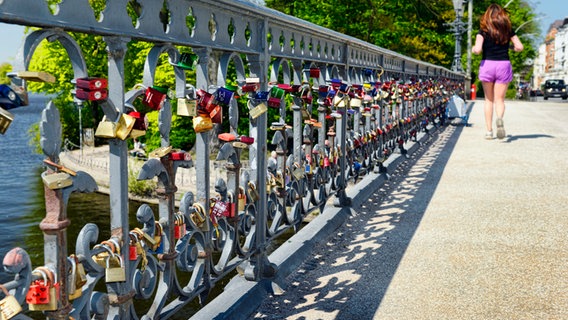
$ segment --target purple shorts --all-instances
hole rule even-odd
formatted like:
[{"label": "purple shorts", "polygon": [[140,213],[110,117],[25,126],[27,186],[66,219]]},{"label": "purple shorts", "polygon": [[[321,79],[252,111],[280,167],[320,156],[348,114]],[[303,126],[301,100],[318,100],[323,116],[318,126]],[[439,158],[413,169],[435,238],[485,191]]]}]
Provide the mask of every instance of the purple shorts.
[{"label": "purple shorts", "polygon": [[499,83],[503,83],[503,84],[511,82],[513,78],[513,74],[511,62],[507,60],[500,61],[492,60],[482,60],[479,69],[479,80],[484,82]]}]

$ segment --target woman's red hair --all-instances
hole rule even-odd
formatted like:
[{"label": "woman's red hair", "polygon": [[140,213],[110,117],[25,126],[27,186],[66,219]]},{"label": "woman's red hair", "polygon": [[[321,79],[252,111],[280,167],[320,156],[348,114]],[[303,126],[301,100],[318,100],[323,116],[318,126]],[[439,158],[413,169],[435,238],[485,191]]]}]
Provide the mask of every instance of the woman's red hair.
[{"label": "woman's red hair", "polygon": [[504,45],[508,43],[512,34],[512,29],[510,20],[508,15],[506,11],[500,6],[496,4],[491,4],[481,18],[480,23],[480,29],[486,33],[498,44]]}]

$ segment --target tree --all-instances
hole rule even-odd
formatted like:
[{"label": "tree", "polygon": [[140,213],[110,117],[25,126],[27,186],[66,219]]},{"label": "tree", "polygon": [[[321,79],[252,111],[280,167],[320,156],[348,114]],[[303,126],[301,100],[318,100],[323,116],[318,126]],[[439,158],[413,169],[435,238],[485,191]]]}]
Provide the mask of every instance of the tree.
[{"label": "tree", "polygon": [[7,63],[4,63],[0,64],[0,84],[9,84],[10,82],[9,76],[8,78],[6,74],[12,71],[12,67],[11,64]]}]

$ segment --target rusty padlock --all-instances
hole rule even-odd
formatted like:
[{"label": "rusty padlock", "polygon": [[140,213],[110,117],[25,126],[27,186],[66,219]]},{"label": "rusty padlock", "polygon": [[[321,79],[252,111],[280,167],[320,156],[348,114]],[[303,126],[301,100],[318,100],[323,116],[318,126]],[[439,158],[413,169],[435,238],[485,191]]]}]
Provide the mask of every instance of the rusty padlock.
[{"label": "rusty padlock", "polygon": [[11,295],[6,288],[2,285],[0,285],[0,289],[2,290],[6,297],[0,301],[0,319],[5,319],[7,320],[12,318],[22,311],[22,308],[15,297]]}]

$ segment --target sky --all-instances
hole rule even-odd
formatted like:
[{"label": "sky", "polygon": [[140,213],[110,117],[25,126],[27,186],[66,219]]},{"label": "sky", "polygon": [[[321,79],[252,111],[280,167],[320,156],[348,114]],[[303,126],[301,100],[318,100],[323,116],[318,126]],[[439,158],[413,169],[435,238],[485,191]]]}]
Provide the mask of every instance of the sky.
[{"label": "sky", "polygon": [[[566,4],[567,0],[528,0],[533,6],[535,12],[543,34],[539,39],[544,39],[544,35],[548,30],[549,26],[556,20],[563,19],[568,16],[568,7]],[[0,39],[2,39],[0,46],[0,63],[6,62],[11,63],[13,62],[18,50],[22,43],[24,33],[24,27],[16,25],[12,25],[0,23]],[[510,0],[514,2],[519,0]]]}]

